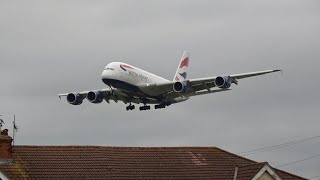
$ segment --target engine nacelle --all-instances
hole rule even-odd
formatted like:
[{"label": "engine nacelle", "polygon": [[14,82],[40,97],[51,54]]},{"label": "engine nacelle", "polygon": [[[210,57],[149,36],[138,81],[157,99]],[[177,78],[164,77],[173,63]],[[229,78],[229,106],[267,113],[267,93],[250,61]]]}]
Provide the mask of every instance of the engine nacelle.
[{"label": "engine nacelle", "polygon": [[103,97],[102,93],[99,91],[91,91],[87,93],[87,97],[86,97],[88,101],[92,102],[90,103],[95,103],[97,104],[102,102],[104,98]]},{"label": "engine nacelle", "polygon": [[174,92],[182,93],[186,93],[190,91],[190,88],[186,82],[176,82],[173,84],[173,88]]},{"label": "engine nacelle", "polygon": [[81,96],[79,95],[81,94],[75,93],[69,93],[67,96],[67,100],[70,104],[74,105],[78,105],[82,104],[83,100]]},{"label": "engine nacelle", "polygon": [[223,76],[220,76],[216,78],[214,82],[217,87],[224,89],[230,88],[231,86],[232,81],[230,77],[226,76],[222,77]]}]

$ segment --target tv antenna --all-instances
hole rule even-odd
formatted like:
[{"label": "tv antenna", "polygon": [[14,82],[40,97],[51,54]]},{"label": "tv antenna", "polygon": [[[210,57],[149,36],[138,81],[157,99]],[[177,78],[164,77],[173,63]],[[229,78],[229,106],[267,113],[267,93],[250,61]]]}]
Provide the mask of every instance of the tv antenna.
[{"label": "tv antenna", "polygon": [[14,150],[15,146],[15,133],[18,132],[18,125],[17,127],[16,123],[15,119],[16,121],[16,117],[14,114],[14,116],[13,119],[14,117],[13,124],[13,143],[12,141],[13,145],[12,151],[14,154],[14,152],[15,148]]}]

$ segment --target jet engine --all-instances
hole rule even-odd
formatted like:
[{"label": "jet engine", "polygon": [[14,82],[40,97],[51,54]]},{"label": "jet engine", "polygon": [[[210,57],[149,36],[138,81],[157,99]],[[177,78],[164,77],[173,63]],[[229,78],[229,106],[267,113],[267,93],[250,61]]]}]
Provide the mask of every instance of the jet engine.
[{"label": "jet engine", "polygon": [[78,105],[82,104],[83,100],[81,96],[79,95],[81,94],[75,93],[69,93],[67,96],[67,100],[70,104],[74,105]]},{"label": "jet engine", "polygon": [[86,98],[92,103],[93,103],[97,104],[102,102],[104,98],[103,97],[102,93],[99,91],[91,91],[87,93],[87,97]]},{"label": "jet engine", "polygon": [[186,82],[176,82],[173,84],[173,88],[174,92],[182,93],[186,93],[190,91],[190,88]]},{"label": "jet engine", "polygon": [[224,89],[230,88],[231,87],[232,79],[228,76],[220,76],[216,78],[214,82],[217,87]]}]

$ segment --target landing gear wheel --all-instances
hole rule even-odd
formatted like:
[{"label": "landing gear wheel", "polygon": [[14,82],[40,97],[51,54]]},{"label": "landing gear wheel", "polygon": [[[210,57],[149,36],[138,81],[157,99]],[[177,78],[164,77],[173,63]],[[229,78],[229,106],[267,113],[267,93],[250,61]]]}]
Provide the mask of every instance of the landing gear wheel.
[{"label": "landing gear wheel", "polygon": [[130,105],[126,107],[127,112],[129,110],[134,110],[135,108],[135,106],[133,104],[132,106],[130,102]]},{"label": "landing gear wheel", "polygon": [[144,106],[139,107],[140,112],[141,111],[146,110],[150,110],[151,107],[149,106],[144,105]]},{"label": "landing gear wheel", "polygon": [[155,105],[155,109],[161,109],[166,107],[166,105],[164,104],[157,104],[159,105]]}]

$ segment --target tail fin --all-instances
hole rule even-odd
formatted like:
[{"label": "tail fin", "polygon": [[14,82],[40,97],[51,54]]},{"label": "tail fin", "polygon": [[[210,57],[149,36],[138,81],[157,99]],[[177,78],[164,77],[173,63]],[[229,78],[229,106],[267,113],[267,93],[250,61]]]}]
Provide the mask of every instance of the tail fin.
[{"label": "tail fin", "polygon": [[189,52],[185,51],[184,51],[183,55],[180,61],[180,63],[177,70],[174,78],[173,81],[184,81],[187,77],[187,70],[189,63],[189,56],[190,56]]}]

